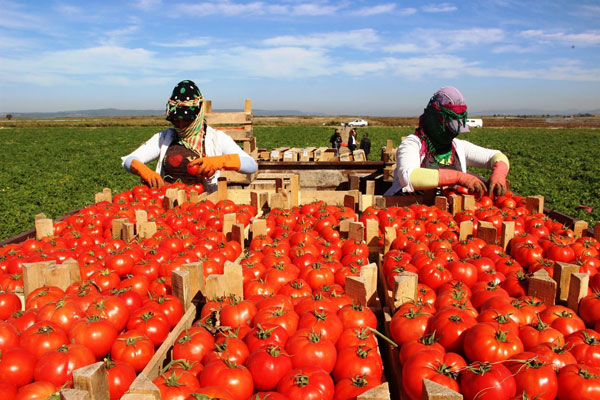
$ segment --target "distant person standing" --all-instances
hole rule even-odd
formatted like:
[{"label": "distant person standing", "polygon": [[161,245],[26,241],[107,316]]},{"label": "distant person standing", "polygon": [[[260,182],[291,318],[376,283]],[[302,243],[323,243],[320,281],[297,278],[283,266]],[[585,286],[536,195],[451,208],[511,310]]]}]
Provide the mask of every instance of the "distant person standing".
[{"label": "distant person standing", "polygon": [[348,141],[348,149],[349,149],[351,153],[356,149],[357,140],[356,139],[357,132],[356,129],[352,129],[349,134]]},{"label": "distant person standing", "polygon": [[339,154],[339,152],[342,142],[342,138],[338,129],[337,128],[330,138],[331,147],[335,149],[336,149],[336,153]]},{"label": "distant person standing", "polygon": [[371,145],[371,142],[368,136],[368,133],[364,133],[360,143],[360,147],[359,148],[363,150],[365,154],[365,157],[367,160],[370,152]]}]

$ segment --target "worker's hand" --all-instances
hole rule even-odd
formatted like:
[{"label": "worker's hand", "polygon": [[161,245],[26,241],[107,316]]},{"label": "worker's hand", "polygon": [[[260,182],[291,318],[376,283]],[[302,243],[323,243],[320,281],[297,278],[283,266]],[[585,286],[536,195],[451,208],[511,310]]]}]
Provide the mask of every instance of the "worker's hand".
[{"label": "worker's hand", "polygon": [[460,171],[448,169],[439,169],[439,179],[438,186],[442,186],[459,185],[467,188],[470,192],[483,193],[486,189],[484,182],[474,175],[468,173],[464,173]]},{"label": "worker's hand", "polygon": [[507,183],[506,178],[509,170],[508,165],[502,161],[498,161],[493,164],[492,173],[489,180],[488,188],[488,192],[490,196],[499,196],[504,195],[507,191]]},{"label": "worker's hand", "polygon": [[134,159],[131,163],[130,169],[132,173],[133,173],[141,177],[142,182],[152,188],[159,188],[163,186],[164,182],[161,176],[157,172],[153,171],[149,168],[143,163],[139,161]]},{"label": "worker's hand", "polygon": [[188,164],[188,168],[192,168],[193,166],[198,165],[197,175],[200,175],[204,177],[210,177],[214,175],[217,170],[223,170],[221,169],[237,171],[241,168],[241,162],[238,154],[234,153],[220,156],[206,157],[197,158]]}]

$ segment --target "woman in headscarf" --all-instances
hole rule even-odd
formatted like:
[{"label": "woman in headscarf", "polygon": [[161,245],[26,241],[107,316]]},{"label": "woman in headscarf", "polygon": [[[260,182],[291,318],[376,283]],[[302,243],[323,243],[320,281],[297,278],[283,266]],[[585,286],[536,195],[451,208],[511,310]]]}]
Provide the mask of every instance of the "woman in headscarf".
[{"label": "woman in headscarf", "polygon": [[[143,182],[152,188],[164,186],[164,182],[182,181],[187,184],[203,183],[206,192],[214,192],[220,170],[231,170],[249,174],[257,171],[257,163],[240,148],[230,136],[207,125],[204,117],[205,113],[204,99],[198,87],[191,80],[184,80],[175,87],[167,103],[166,119],[172,123],[173,127],[157,133],[130,154],[122,158],[124,168],[128,171],[140,176]],[[155,172],[148,168],[145,164],[158,158]]]},{"label": "woman in headscarf", "polygon": [[[503,195],[507,190],[506,178],[509,170],[509,160],[502,152],[481,147],[464,140],[457,139],[459,133],[469,132],[469,128],[466,124],[467,114],[467,106],[463,96],[457,88],[444,86],[433,95],[419,120],[419,125],[415,132],[404,139],[397,149],[396,167],[392,186],[386,191],[385,195],[393,195],[399,192],[411,192],[439,187],[459,185],[467,188],[473,192],[482,193],[486,191],[491,195]],[[468,166],[491,169],[492,173],[487,186],[476,176],[467,172]]]}]

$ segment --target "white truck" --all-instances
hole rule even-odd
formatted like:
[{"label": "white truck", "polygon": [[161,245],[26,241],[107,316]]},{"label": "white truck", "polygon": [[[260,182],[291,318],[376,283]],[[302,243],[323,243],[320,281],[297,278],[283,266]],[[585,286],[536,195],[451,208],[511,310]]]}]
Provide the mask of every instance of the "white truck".
[{"label": "white truck", "polygon": [[483,122],[482,119],[467,119],[465,124],[471,128],[480,128],[483,126]]}]

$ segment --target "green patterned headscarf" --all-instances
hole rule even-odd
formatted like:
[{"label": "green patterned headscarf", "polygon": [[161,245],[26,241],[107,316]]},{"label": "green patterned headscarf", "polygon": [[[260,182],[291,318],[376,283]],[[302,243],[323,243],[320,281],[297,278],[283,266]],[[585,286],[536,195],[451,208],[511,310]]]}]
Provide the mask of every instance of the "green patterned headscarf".
[{"label": "green patterned headscarf", "polygon": [[166,110],[166,119],[172,122],[176,119],[192,120],[193,121],[187,128],[181,129],[174,127],[180,139],[179,143],[201,155],[202,155],[202,145],[204,134],[204,127],[205,109],[203,105],[204,99],[200,91],[193,81],[189,80],[183,80],[173,90],[172,94],[167,103]]}]

